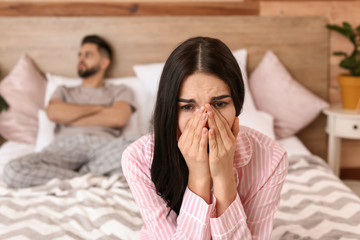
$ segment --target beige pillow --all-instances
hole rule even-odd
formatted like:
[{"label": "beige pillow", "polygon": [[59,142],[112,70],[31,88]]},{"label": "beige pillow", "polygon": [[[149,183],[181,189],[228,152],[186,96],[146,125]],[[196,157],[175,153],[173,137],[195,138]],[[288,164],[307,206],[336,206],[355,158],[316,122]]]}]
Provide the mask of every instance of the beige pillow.
[{"label": "beige pillow", "polygon": [[9,110],[0,113],[0,133],[5,139],[20,142],[35,144],[36,142],[38,123],[38,110],[43,108],[44,98],[46,86],[46,78],[41,74],[32,61],[26,54],[23,54],[11,71],[0,83],[0,93],[10,106]]},{"label": "beige pillow", "polygon": [[292,77],[272,51],[268,51],[259,64],[250,76],[249,80],[249,84],[256,107],[260,110],[270,113],[274,118],[275,133],[278,138],[283,138],[291,136],[295,134],[314,120],[323,109],[329,106],[327,102],[318,97],[305,88],[296,81]]}]

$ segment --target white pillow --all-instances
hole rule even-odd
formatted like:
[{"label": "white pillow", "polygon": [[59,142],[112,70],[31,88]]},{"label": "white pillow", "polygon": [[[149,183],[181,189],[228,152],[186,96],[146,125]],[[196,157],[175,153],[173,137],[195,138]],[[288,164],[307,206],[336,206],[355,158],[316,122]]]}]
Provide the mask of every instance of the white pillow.
[{"label": "white pillow", "polygon": [[[120,78],[106,79],[105,84],[112,84],[116,85],[123,84],[128,87],[133,91],[137,110],[132,115],[127,126],[124,127],[122,135],[123,136],[130,140],[134,140],[140,137],[146,133],[140,125],[140,120],[143,115],[141,111],[145,108],[140,106],[146,106],[146,101],[145,97],[144,89],[140,81],[135,77],[126,77],[124,78]],[[37,140],[36,147],[36,151],[40,151],[46,146],[53,141],[54,137],[55,124],[48,119],[45,111],[41,112],[40,110],[39,115],[39,124]],[[80,85],[82,81],[80,78],[71,78],[60,76],[55,75],[48,73],[46,75],[48,82],[45,95],[45,101],[44,105],[47,106],[49,102],[52,95],[58,86],[63,85],[71,87]]]},{"label": "white pillow", "polygon": [[239,116],[239,125],[242,125],[256,130],[264,134],[273,139],[275,139],[274,124],[274,120],[273,116],[265,112],[261,111],[255,111],[257,110],[253,111],[248,111],[245,113],[241,113]]},{"label": "white pillow", "polygon": [[245,94],[243,107],[242,111],[239,116],[239,124],[256,130],[264,134],[273,139],[275,139],[274,126],[274,120],[273,116],[265,112],[257,110],[250,90],[248,82],[247,67],[247,49],[240,49],[233,52],[233,54],[239,65],[241,70],[244,84]]},{"label": "white pillow", "polygon": [[143,127],[142,131],[148,132],[151,126],[150,121],[152,117],[155,106],[158,87],[161,75],[164,67],[164,63],[151,63],[153,64],[135,65],[133,66],[133,70],[145,89],[145,93],[146,103],[146,108],[143,109],[143,117],[140,121],[140,125]]},{"label": "white pillow", "polygon": [[244,102],[243,106],[242,113],[257,111],[248,83],[247,66],[247,50],[245,49],[240,49],[235,51],[234,50],[233,54],[238,63],[241,70],[244,84],[245,93]]},{"label": "white pillow", "polygon": [[[248,85],[248,79],[246,70],[247,56],[247,49],[240,49],[233,52],[233,54],[239,65],[241,70],[245,88],[245,97],[244,102],[243,109],[239,117],[239,124],[252,128],[261,132],[274,139],[273,120],[272,116],[264,112],[257,111]],[[155,105],[158,86],[161,74],[165,63],[153,63],[151,64],[134,65],[133,69],[136,75],[145,87],[146,87],[147,101],[146,119],[150,119],[152,115]],[[141,123],[143,126],[147,125],[146,121]]]},{"label": "white pillow", "polygon": [[39,109],[38,112],[38,131],[35,149],[36,153],[40,151],[50,143],[53,141],[54,137],[54,132],[56,124],[54,122],[50,121],[45,110]]}]

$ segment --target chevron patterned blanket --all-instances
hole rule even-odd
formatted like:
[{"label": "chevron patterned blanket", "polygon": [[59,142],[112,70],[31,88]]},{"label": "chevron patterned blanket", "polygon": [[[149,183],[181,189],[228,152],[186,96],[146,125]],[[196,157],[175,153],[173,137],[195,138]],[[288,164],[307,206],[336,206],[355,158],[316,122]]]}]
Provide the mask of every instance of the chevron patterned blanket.
[{"label": "chevron patterned blanket", "polygon": [[274,227],[271,240],[292,240],[296,239],[317,240],[360,240],[360,198],[355,194],[335,176],[323,160],[315,156],[294,156],[289,159],[289,170],[282,190],[279,210],[276,212],[274,220]]},{"label": "chevron patterned blanket", "polygon": [[74,239],[96,239],[100,240],[115,239],[138,239],[141,228],[143,224],[140,214],[132,196],[126,181],[123,175],[115,175],[109,178],[89,174],[84,176],[65,181],[54,180],[45,185],[40,187],[19,190],[7,189],[3,183],[0,187],[0,239],[28,239],[35,240]]},{"label": "chevron patterned blanket", "polygon": [[[0,239],[35,239],[39,240],[60,239],[138,239],[140,230],[143,223],[137,207],[133,199],[123,175],[116,175],[109,178],[89,174],[84,176],[64,181],[54,180],[43,186],[19,190],[10,189],[0,182]],[[354,194],[336,177],[322,160],[314,156],[299,156],[290,158],[289,172],[282,191],[282,199],[280,203],[280,207],[275,216],[272,240],[285,239],[303,239],[310,240],[321,239],[325,240],[338,239],[346,240],[353,239],[360,239],[360,199]]]}]

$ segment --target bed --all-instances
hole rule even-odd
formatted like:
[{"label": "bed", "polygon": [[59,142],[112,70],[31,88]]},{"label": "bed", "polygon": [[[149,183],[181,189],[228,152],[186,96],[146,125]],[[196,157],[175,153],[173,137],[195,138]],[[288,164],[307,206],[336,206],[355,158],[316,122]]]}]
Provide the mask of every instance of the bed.
[{"label": "bed", "polygon": [[[81,37],[89,33],[96,33],[108,39],[113,45],[116,57],[109,75],[113,84],[126,84],[134,90],[139,110],[133,117],[124,134],[134,139],[147,132],[154,98],[156,86],[163,63],[174,47],[182,41],[192,36],[202,35],[220,38],[230,47],[243,70],[244,78],[249,78],[248,91],[254,103],[247,106],[240,121],[273,137],[281,135],[280,144],[287,150],[289,157],[289,171],[282,190],[280,207],[275,216],[272,239],[360,239],[360,199],[335,176],[326,163],[326,152],[325,117],[320,113],[327,98],[328,50],[328,32],[325,27],[326,19],[321,17],[255,17],[233,16],[171,16],[166,17],[85,17],[77,18],[61,17],[23,18],[0,17],[0,55],[0,67],[4,74],[12,74],[20,56],[26,51],[28,57],[46,74],[47,83],[36,90],[42,102],[36,111],[36,139],[29,143],[9,140],[0,147],[0,172],[6,162],[17,156],[40,150],[53,138],[51,131],[53,124],[47,120],[43,110],[47,103],[51,90],[60,84],[77,85],[80,80],[75,77],[76,55]],[[142,225],[142,220],[123,175],[119,174],[109,177],[88,174],[81,177],[65,180],[54,179],[44,186],[18,190],[10,189],[0,182],[0,239],[137,239]],[[258,97],[263,95],[260,86],[272,87],[279,79],[271,66],[271,74],[265,70],[269,68],[268,62],[281,64],[280,70],[287,76],[288,81],[277,83],[281,88],[293,89],[286,98],[276,99],[277,93],[271,91],[270,99],[283,102],[305,113],[316,107],[310,118],[300,124],[296,118],[291,120],[284,118],[291,109],[275,113]],[[298,124],[296,129],[290,128],[285,131],[281,127],[292,127],[291,123]],[[271,83],[262,81],[272,77]]]}]

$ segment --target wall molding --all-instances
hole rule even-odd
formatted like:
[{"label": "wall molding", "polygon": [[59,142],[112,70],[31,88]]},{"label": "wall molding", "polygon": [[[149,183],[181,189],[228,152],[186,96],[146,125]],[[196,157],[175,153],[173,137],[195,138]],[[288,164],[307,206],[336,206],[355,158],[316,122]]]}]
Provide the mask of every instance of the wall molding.
[{"label": "wall molding", "polygon": [[170,16],[213,15],[259,15],[259,2],[255,1],[235,2],[228,1],[220,2],[209,1],[207,2],[155,2],[115,2],[111,1],[91,2],[78,1],[68,2],[22,1],[24,2],[18,1],[14,2],[0,2],[0,16],[167,16],[172,15]]}]

